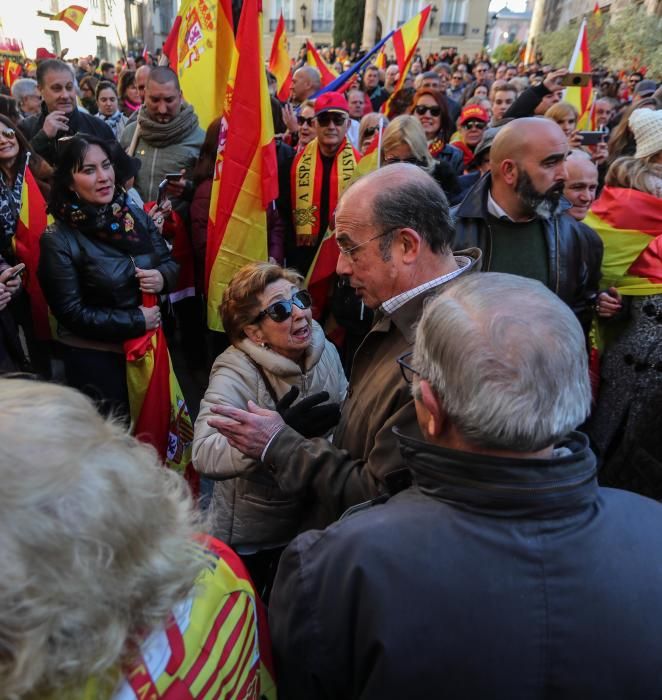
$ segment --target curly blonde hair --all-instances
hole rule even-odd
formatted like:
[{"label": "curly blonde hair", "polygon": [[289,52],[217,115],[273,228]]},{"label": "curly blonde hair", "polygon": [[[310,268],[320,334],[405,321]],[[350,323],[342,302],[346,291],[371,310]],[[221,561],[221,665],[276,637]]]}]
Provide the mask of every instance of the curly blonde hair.
[{"label": "curly blonde hair", "polygon": [[203,553],[192,538],[203,527],[184,479],[162,466],[154,449],[132,438],[120,424],[100,416],[89,398],[67,387],[27,380],[0,378],[0,475],[3,486],[0,490],[0,685],[2,698],[45,697],[61,688],[81,688],[89,677],[97,677],[105,686],[121,677],[121,665],[132,657],[146,633],[165,623],[174,605],[189,596],[204,565]]}]

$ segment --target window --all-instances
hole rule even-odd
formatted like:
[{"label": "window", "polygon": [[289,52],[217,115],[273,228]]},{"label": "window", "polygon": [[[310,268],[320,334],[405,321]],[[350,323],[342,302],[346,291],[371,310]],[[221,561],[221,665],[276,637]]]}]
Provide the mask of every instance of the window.
[{"label": "window", "polygon": [[444,5],[443,22],[448,23],[461,23],[465,22],[466,6],[465,0],[448,0]]},{"label": "window", "polygon": [[61,48],[59,32],[50,30],[45,30],[44,33],[46,37],[47,42],[47,47],[50,51],[58,56],[60,55]]},{"label": "window", "polygon": [[313,18],[311,24],[311,28],[313,32],[333,32],[334,0],[314,0],[313,7]]},{"label": "window", "polygon": [[106,0],[90,0],[91,19],[93,23],[97,24],[108,25],[108,12],[106,2]]},{"label": "window", "polygon": [[107,38],[103,36],[96,36],[96,56],[103,60],[108,60],[109,57],[108,52]]},{"label": "window", "polygon": [[273,9],[272,18],[278,20],[280,16],[281,12],[285,20],[295,20],[294,4],[294,0],[273,0],[272,9]]},{"label": "window", "polygon": [[420,10],[420,0],[401,0],[399,8],[399,13],[398,26],[401,26],[416,15]]}]

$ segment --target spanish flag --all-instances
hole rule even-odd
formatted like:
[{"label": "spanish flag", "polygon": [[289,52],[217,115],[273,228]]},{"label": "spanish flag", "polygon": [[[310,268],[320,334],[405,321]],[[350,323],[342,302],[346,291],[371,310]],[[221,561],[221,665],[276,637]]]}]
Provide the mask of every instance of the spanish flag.
[{"label": "spanish flag", "polygon": [[87,11],[87,8],[77,5],[71,5],[53,16],[51,19],[54,21],[62,21],[75,31],[78,31],[81,24]]},{"label": "spanish flag", "polygon": [[11,88],[14,82],[21,77],[21,65],[8,58],[6,58],[3,65],[3,82],[7,88]]},{"label": "spanish flag", "polygon": [[[234,89],[229,113],[226,139],[217,160],[212,191],[206,253],[207,302],[208,325],[212,330],[223,331],[219,309],[225,287],[237,271],[250,262],[268,259],[266,209],[278,195],[278,179],[271,107],[264,65],[262,46],[262,0],[244,0],[237,34],[236,49],[238,56],[234,78]],[[222,157],[222,168],[218,167]]]},{"label": "spanish flag", "polygon": [[49,340],[53,337],[52,328],[53,320],[51,316],[37,276],[40,252],[40,238],[47,226],[53,223],[53,219],[46,211],[46,203],[28,166],[26,164],[21,197],[21,206],[15,235],[13,239],[13,249],[18,260],[26,265],[23,284],[29,298],[34,329],[36,337],[40,340]]},{"label": "spanish flag", "polygon": [[387,114],[393,97],[402,87],[408,75],[415,53],[417,46],[426,26],[431,9],[431,5],[428,5],[419,13],[401,27],[393,32],[392,39],[397,65],[399,70],[400,76],[392,94],[386,102],[381,106],[381,111]]},{"label": "spanish flag", "polygon": [[[578,124],[578,128],[588,128],[588,122],[593,90],[591,80],[588,85],[584,87],[569,87],[565,89],[563,100],[573,105],[579,115]],[[569,71],[572,73],[591,73],[591,67],[587,31],[587,23],[584,18],[580,27],[578,36],[569,65]]]},{"label": "spanish flag", "polygon": [[322,87],[326,87],[328,85],[338,77],[338,74],[324,61],[311,41],[307,39],[306,41],[307,57],[307,63],[318,70],[320,74]]},{"label": "spanish flag", "polygon": [[604,255],[602,265],[603,278],[600,285],[605,288],[615,286],[622,295],[638,296],[662,293],[662,210],[658,197],[632,189],[605,186],[599,198],[593,205],[584,222],[598,233],[604,243]]},{"label": "spanish flag", "polygon": [[377,68],[381,70],[385,70],[387,66],[387,60],[386,53],[384,48],[382,48],[377,57],[374,64]]},{"label": "spanish flag", "polygon": [[[164,333],[160,326],[156,329],[147,331],[143,336],[124,342],[124,349],[126,356],[127,379],[132,429],[137,438],[152,445],[157,451],[166,466],[182,473],[190,483],[193,491],[197,492],[198,478],[192,466],[191,448],[193,437],[193,427],[184,397],[173,369]],[[143,306],[150,307],[157,305],[157,295],[143,293]]]},{"label": "spanish flag", "polygon": [[288,45],[284,19],[281,11],[277,27],[274,35],[268,70],[276,77],[277,83],[277,91],[276,96],[280,101],[284,102],[288,100],[292,78],[290,58],[288,51]]},{"label": "spanish flag", "polygon": [[227,101],[231,100],[231,87],[227,84],[235,55],[231,0],[183,0],[170,32],[163,46],[163,53],[168,59],[170,67],[178,74],[183,96],[194,108],[201,126],[204,130],[216,118],[222,115]]}]

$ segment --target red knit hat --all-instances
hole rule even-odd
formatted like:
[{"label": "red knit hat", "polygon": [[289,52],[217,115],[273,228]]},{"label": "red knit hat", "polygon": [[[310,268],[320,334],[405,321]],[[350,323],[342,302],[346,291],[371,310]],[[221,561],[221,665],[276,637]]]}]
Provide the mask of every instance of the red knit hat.
[{"label": "red knit hat", "polygon": [[473,119],[482,121],[488,123],[490,118],[488,112],[483,108],[478,105],[472,104],[474,105],[469,105],[464,108],[461,113],[459,124],[462,125],[468,121]]},{"label": "red knit hat", "polygon": [[321,95],[316,99],[314,107],[316,116],[324,112],[331,111],[340,112],[348,114],[349,110],[347,101],[344,95],[338,92],[328,92]]}]

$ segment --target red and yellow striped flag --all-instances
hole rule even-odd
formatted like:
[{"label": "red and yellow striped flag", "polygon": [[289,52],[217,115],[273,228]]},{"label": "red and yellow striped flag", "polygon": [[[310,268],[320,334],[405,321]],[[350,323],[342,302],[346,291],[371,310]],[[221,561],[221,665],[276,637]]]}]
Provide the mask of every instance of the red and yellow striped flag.
[{"label": "red and yellow striped flag", "polygon": [[415,53],[418,43],[423,33],[428,20],[432,5],[428,5],[418,14],[393,33],[392,39],[396,60],[400,75],[392,93],[388,99],[382,106],[380,111],[387,114],[393,97],[402,87],[408,75]]},{"label": "red and yellow striped flag", "polygon": [[[565,89],[563,99],[574,106],[579,116],[578,123],[578,128],[583,129],[588,129],[588,117],[590,109],[593,88],[590,80],[588,85],[584,87],[569,87]],[[588,44],[587,27],[587,23],[584,18],[580,27],[578,36],[569,65],[569,71],[573,73],[590,73],[591,69],[590,56]]]},{"label": "red and yellow striped flag", "polygon": [[605,186],[599,198],[593,205],[584,222],[598,233],[604,243],[604,255],[602,265],[603,278],[600,287],[616,287],[622,295],[647,295],[662,293],[662,210],[658,197],[632,189]]},{"label": "red and yellow striped flag", "polygon": [[379,53],[376,59],[374,64],[377,68],[381,70],[385,70],[387,66],[387,60],[386,53],[384,48],[382,48]]},{"label": "red and yellow striped flag", "polygon": [[277,91],[276,95],[279,100],[283,102],[288,101],[292,78],[290,56],[289,58],[287,37],[285,29],[285,23],[282,12],[281,13],[274,36],[269,63],[269,71],[276,77],[277,85]]},{"label": "red and yellow striped flag", "polygon": [[[213,330],[222,331],[219,309],[225,287],[237,271],[250,262],[268,259],[266,209],[278,194],[278,179],[271,107],[262,52],[262,11],[261,0],[244,0],[237,35],[236,48],[238,56],[234,81],[235,86],[229,112],[227,130],[221,137],[225,142],[217,161],[211,199],[206,256],[207,306],[208,325]],[[217,167],[222,156],[222,168]]]},{"label": "red and yellow striped flag", "polygon": [[10,88],[16,80],[20,78],[21,74],[21,65],[6,57],[3,66],[3,81],[6,87]]},{"label": "red and yellow striped flag", "polygon": [[21,197],[21,206],[15,235],[13,239],[13,249],[18,260],[26,265],[23,284],[28,295],[35,334],[38,340],[50,340],[53,336],[53,329],[54,319],[50,316],[48,307],[37,276],[40,252],[40,238],[47,226],[53,223],[53,219],[46,211],[46,203],[30,170],[26,165]]},{"label": "red and yellow striped flag", "polygon": [[87,11],[87,8],[77,5],[71,5],[53,16],[51,19],[54,21],[62,21],[75,31],[78,31]]},{"label": "red and yellow striped flag", "polygon": [[[178,381],[174,372],[163,329],[159,326],[139,337],[125,342],[124,349],[126,356],[127,380],[132,429],[137,438],[152,445],[157,451],[166,466],[180,472],[186,477],[195,494],[199,480],[192,464],[193,425]],[[154,307],[158,302],[156,295],[143,293],[143,306]]]},{"label": "red and yellow striped flag", "polygon": [[307,39],[306,41],[307,57],[307,63],[318,70],[320,74],[322,87],[325,87],[337,78],[338,74],[324,61],[311,41]]},{"label": "red and yellow striped flag", "polygon": [[235,47],[230,0],[183,0],[175,21],[163,47],[163,54],[168,57],[169,65],[178,75],[184,97],[194,108],[203,129],[223,113],[226,103],[231,98],[231,86],[227,83],[235,58]]}]

